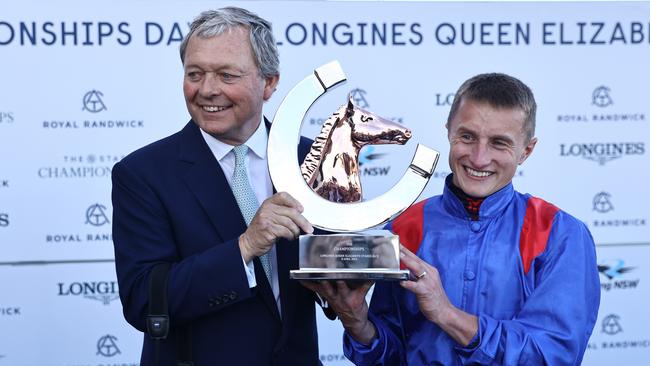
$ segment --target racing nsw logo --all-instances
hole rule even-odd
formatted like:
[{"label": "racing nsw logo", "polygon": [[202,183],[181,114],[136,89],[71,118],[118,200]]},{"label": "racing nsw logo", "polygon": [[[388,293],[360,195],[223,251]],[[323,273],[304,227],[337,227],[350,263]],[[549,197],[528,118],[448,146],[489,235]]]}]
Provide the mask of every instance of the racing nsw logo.
[{"label": "racing nsw logo", "polygon": [[599,192],[594,196],[593,201],[593,211],[601,213],[606,213],[615,210],[611,202],[611,194],[604,192]]},{"label": "racing nsw logo", "polygon": [[610,88],[605,86],[599,86],[593,91],[592,96],[592,104],[602,108],[606,107],[613,104],[613,101],[610,95]]},{"label": "racing nsw logo", "polygon": [[83,98],[83,109],[92,113],[98,113],[102,111],[107,110],[106,106],[103,101],[103,93],[99,91],[95,90],[91,90],[86,93]]},{"label": "racing nsw logo", "polygon": [[600,261],[598,264],[598,270],[601,275],[601,290],[608,292],[612,290],[633,290],[639,288],[640,278],[635,278],[630,279],[625,277],[629,277],[628,273],[634,271],[637,267],[627,266],[625,265],[625,261],[621,259],[606,259]]}]

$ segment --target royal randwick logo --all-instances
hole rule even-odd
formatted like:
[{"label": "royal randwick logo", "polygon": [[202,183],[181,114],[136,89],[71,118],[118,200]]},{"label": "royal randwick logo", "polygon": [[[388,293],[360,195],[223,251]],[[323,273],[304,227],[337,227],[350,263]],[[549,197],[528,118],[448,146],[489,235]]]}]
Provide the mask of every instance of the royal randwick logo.
[{"label": "royal randwick logo", "polygon": [[592,202],[593,206],[592,207],[593,211],[600,213],[606,213],[615,209],[611,201],[611,194],[607,192],[598,192],[594,197]]},{"label": "royal randwick logo", "polygon": [[99,338],[97,342],[96,349],[97,349],[96,354],[105,357],[112,357],[116,355],[121,354],[121,352],[117,344],[118,337],[108,334],[107,334]]},{"label": "royal randwick logo", "polygon": [[103,100],[103,93],[100,91],[94,90],[86,92],[83,98],[83,110],[93,113],[98,113],[108,109],[107,108]]},{"label": "royal randwick logo", "polygon": [[646,226],[647,220],[645,217],[640,217],[624,216],[620,214],[626,210],[619,210],[618,215],[615,211],[615,198],[608,192],[602,191],[597,193],[596,193],[592,200],[592,211],[596,212],[597,214],[591,222],[588,222],[592,228],[606,229],[620,227],[642,227]]},{"label": "royal randwick logo", "polygon": [[[108,207],[100,203],[93,203],[85,209],[84,219],[83,223],[86,227],[83,233],[78,230],[71,230],[67,232],[63,229],[59,229],[57,233],[50,233],[46,234],[45,242],[55,244],[96,243],[102,242],[108,244],[112,244],[112,237],[110,221],[110,213]],[[79,228],[76,224],[74,227]]]},{"label": "royal randwick logo", "polygon": [[592,97],[592,104],[602,108],[612,105],[613,101],[610,95],[610,88],[606,86],[600,86],[593,90]]},{"label": "royal randwick logo", "polygon": [[[610,86],[600,85],[592,89],[590,96],[584,95],[577,96],[571,105],[575,106],[571,112],[558,114],[556,120],[563,123],[608,123],[612,124],[633,123],[643,123],[647,122],[645,113],[638,110],[647,108],[647,104],[640,105],[636,108],[624,107],[626,103],[615,103],[615,98],[622,99],[622,93],[616,93]],[[618,106],[623,104],[623,108]]]},{"label": "royal randwick logo", "polygon": [[109,223],[110,221],[107,214],[107,208],[103,204],[96,203],[88,207],[86,211],[86,224],[89,224],[93,226],[102,226]]},{"label": "royal randwick logo", "polygon": [[615,314],[611,314],[602,319],[601,326],[601,332],[608,335],[614,335],[623,332],[623,328],[621,325],[621,319],[619,315]]},{"label": "royal randwick logo", "polygon": [[[49,130],[70,129],[131,129],[144,127],[144,121],[138,118],[133,118],[129,116],[125,116],[123,112],[113,110],[110,113],[107,102],[107,96],[101,91],[96,89],[92,89],[85,92],[81,100],[81,113],[59,116],[47,119],[42,122],[42,127]],[[77,98],[75,103],[79,103]],[[115,114],[120,112],[120,116]]]}]

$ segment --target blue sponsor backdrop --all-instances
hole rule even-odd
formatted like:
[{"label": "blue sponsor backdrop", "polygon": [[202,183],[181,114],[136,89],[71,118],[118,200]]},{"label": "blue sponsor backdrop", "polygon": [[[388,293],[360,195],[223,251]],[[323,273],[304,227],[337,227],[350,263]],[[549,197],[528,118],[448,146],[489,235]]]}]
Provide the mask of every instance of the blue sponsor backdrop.
[{"label": "blue sponsor backdrop", "polygon": [[[463,80],[477,73],[498,71],[516,75],[532,87],[538,102],[537,151],[517,172],[514,183],[519,190],[545,198],[587,223],[597,243],[603,294],[600,314],[584,361],[584,365],[636,364],[646,359],[650,339],[647,335],[648,313],[641,307],[650,297],[646,285],[650,256],[646,189],[650,108],[645,87],[650,84],[650,3],[544,3],[338,2],[304,1],[279,2],[125,1],[97,2],[63,1],[28,1],[0,6],[0,275],[0,365],[137,365],[142,335],[128,326],[122,318],[112,259],[110,175],[113,164],[138,147],[177,131],[188,119],[181,90],[182,70],[177,49],[191,19],[203,9],[234,4],[249,8],[272,21],[281,56],[281,81],[275,96],[265,105],[265,114],[271,118],[285,94],[316,67],[335,59],[341,62],[349,81],[318,100],[304,120],[302,134],[314,137],[327,117],[351,95],[359,105],[410,127],[415,135],[407,145],[369,146],[362,151],[360,159],[364,193],[368,199],[387,191],[403,174],[418,142],[441,151],[441,161],[423,196],[439,193],[448,170],[445,121],[455,90]],[[321,357],[325,365],[349,365],[342,355],[340,325],[319,318]]]}]

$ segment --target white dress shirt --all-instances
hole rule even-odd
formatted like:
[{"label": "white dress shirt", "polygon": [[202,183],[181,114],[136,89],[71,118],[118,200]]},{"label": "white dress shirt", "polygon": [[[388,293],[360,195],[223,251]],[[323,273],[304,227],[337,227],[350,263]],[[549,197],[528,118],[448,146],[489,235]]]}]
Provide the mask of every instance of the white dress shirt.
[{"label": "white dress shirt", "polygon": [[[267,157],[267,149],[268,135],[264,121],[261,121],[258,127],[251,137],[245,143],[249,149],[246,157],[248,178],[255,195],[260,205],[265,200],[273,194],[273,188],[268,170]],[[213,154],[220,165],[229,184],[230,184],[233,176],[235,165],[235,156],[232,150],[233,146],[218,140],[201,129],[201,133]],[[270,260],[272,267],[272,282],[271,286],[279,311],[281,308],[277,264],[276,248],[273,245],[269,252]],[[247,275],[249,287],[255,287],[257,284],[254,269],[253,260],[243,264]]]}]

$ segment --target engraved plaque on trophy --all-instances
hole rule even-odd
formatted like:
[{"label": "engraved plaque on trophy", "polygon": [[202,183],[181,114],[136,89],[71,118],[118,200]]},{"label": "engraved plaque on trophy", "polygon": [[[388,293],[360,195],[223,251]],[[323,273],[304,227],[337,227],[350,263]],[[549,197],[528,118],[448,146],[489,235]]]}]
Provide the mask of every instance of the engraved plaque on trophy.
[{"label": "engraved plaque on trophy", "polygon": [[339,63],[334,61],[318,68],[290,91],[277,110],[269,135],[268,151],[269,171],[276,190],[288,192],[304,206],[303,215],[313,226],[337,234],[323,235],[301,235],[299,243],[299,269],[291,270],[290,277],[296,279],[345,279],[408,280],[409,272],[399,268],[399,238],[386,230],[367,230],[386,222],[410,206],[422,192],[434,170],[439,156],[438,152],[419,144],[406,172],[393,188],[372,200],[363,201],[359,170],[358,154],[363,146],[374,144],[405,144],[411,137],[411,131],[400,124],[381,117],[356,105],[351,97],[323,125],[302,165],[299,165],[296,150],[303,118],[310,107],[321,95],[346,79]]}]

